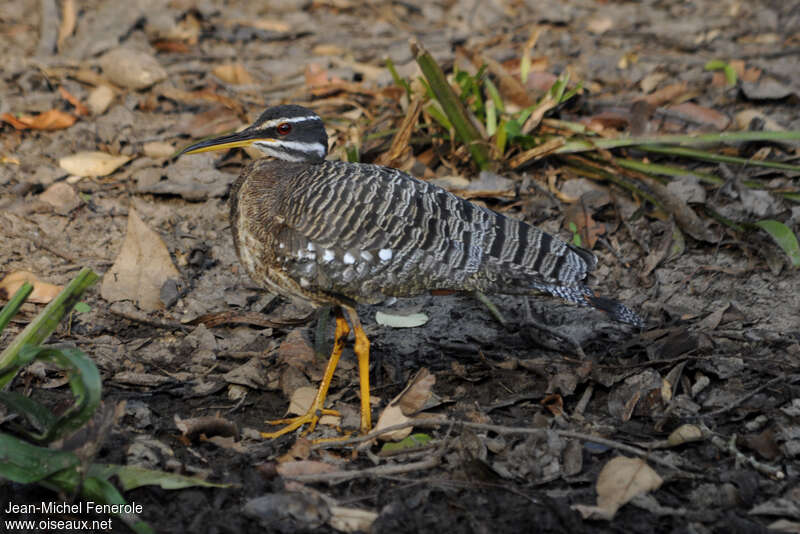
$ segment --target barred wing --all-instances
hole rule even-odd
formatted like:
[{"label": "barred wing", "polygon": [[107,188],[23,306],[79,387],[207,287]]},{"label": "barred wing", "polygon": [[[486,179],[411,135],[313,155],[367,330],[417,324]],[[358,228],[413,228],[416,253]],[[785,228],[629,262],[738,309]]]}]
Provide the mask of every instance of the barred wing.
[{"label": "barred wing", "polygon": [[291,180],[292,188],[283,209],[284,225],[277,239],[285,248],[277,251],[283,269],[305,289],[342,296],[354,301],[377,302],[389,296],[410,296],[432,289],[477,290],[492,292],[520,293],[535,288],[585,305],[584,295],[591,294],[582,282],[597,261],[590,252],[567,244],[529,225],[483,208],[397,170],[379,166],[327,161],[305,168]]}]

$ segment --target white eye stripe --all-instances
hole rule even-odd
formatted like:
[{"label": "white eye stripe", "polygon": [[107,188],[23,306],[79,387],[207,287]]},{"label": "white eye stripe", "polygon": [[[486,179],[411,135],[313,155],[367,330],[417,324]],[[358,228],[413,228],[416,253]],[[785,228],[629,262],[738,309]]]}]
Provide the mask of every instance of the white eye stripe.
[{"label": "white eye stripe", "polygon": [[309,121],[322,121],[319,117],[315,115],[309,115],[305,116],[277,119],[270,120],[263,123],[257,126],[259,129],[264,128],[268,128],[277,126],[284,123],[295,123]]}]

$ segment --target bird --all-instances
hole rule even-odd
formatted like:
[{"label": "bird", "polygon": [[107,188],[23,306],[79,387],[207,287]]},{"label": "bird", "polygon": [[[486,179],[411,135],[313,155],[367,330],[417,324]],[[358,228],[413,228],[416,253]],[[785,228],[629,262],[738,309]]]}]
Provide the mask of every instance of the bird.
[{"label": "bird", "polygon": [[266,109],[251,126],[235,133],[189,145],[180,154],[189,154],[240,147],[255,147],[268,158],[258,158],[245,165],[230,191],[230,223],[237,255],[249,276],[260,286],[279,295],[319,307],[333,305],[336,321],[333,348],[313,403],[304,415],[269,422],[286,425],[274,432],[262,432],[263,438],[275,438],[308,424],[303,434],[313,431],[321,415],[338,413],[324,407],[326,395],[349,332],[354,331],[354,349],[358,362],[361,410],[360,433],[367,434],[371,428],[369,377],[369,342],[356,310],[356,304],[376,304],[394,297],[409,297],[427,292],[468,291],[508,294],[546,293],[573,303],[602,309],[617,321],[640,327],[645,323],[633,310],[611,298],[596,296],[584,281],[598,262],[592,252],[565,242],[527,223],[490,210],[394,168],[372,164],[327,160],[328,137],[322,120],[316,112],[298,105],[279,105]]}]

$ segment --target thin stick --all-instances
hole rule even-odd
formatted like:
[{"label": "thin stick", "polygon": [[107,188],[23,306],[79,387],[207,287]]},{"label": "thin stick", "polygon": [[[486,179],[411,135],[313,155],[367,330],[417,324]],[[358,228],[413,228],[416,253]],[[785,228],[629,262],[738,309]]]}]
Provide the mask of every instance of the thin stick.
[{"label": "thin stick", "polygon": [[[414,426],[418,427],[459,426],[478,430],[491,431],[505,435],[519,434],[524,435],[540,435],[549,431],[545,429],[539,429],[519,427],[511,427],[499,425],[468,422],[435,417],[414,420],[384,428],[359,437],[338,441],[319,443],[312,445],[312,449],[331,448],[367,442],[374,440],[380,435],[395,430]],[[680,472],[684,477],[695,478],[693,474],[685,471],[671,462],[654,455],[649,451],[635,447],[613,440],[579,432],[564,430],[548,430],[562,437],[571,438],[600,444],[650,460],[655,463]]]}]

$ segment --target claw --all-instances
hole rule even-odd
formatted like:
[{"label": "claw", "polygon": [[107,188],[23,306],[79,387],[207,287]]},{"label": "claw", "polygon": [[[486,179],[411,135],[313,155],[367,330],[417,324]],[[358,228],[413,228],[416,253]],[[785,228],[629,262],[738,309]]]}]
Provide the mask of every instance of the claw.
[{"label": "claw", "polygon": [[286,426],[275,432],[261,432],[261,437],[265,439],[274,439],[285,434],[292,432],[305,424],[310,424],[302,433],[301,436],[305,436],[314,430],[320,418],[325,415],[340,416],[339,412],[331,409],[317,408],[312,406],[305,414],[297,417],[279,419],[268,421],[268,424],[275,425],[286,424]]}]

